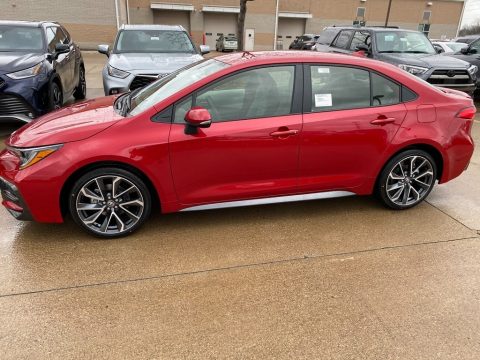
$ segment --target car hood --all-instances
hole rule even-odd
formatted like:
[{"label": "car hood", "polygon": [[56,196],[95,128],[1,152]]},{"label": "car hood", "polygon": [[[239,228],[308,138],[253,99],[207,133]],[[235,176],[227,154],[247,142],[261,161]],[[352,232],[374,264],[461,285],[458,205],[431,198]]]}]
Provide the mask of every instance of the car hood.
[{"label": "car hood", "polygon": [[112,125],[116,122],[124,118],[116,113],[112,105],[116,97],[110,96],[87,101],[63,108],[43,116],[24,126],[12,134],[7,141],[7,145],[15,147],[33,147],[64,143],[83,140],[96,134],[104,130]]},{"label": "car hood", "polygon": [[467,62],[452,57],[435,54],[436,55],[422,54],[398,54],[380,54],[379,60],[382,60],[394,64],[403,64],[423,67],[428,68],[462,69],[466,69],[470,66]]},{"label": "car hood", "polygon": [[203,59],[202,55],[189,53],[123,53],[117,54],[111,53],[109,60],[109,64],[114,67],[122,70],[129,71],[135,70],[138,74],[139,71],[146,71],[160,73],[170,73],[176,70]]},{"label": "car hood", "polygon": [[0,73],[9,73],[22,70],[33,66],[44,60],[45,58],[44,54],[33,53],[11,52],[0,52]]}]

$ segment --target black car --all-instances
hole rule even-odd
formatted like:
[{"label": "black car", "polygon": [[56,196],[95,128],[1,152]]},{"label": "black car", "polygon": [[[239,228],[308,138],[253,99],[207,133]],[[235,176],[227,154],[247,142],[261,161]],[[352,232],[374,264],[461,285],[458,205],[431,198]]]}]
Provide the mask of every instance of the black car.
[{"label": "black car", "polygon": [[318,36],[313,34],[305,34],[297,38],[290,44],[289,49],[292,50],[309,50],[315,45],[316,41],[318,38]]},{"label": "black car", "polygon": [[84,99],[86,95],[85,69],[82,56],[79,48],[72,40],[70,35],[66,29],[56,22],[0,21],[0,120],[15,120],[27,123],[34,118],[47,112],[61,107],[66,100],[73,95],[77,99]]},{"label": "black car", "polygon": [[[480,35],[475,36],[470,36],[466,38],[462,38],[456,39],[456,42],[465,42],[465,47],[461,49],[462,50],[453,54],[448,54],[448,55],[467,62],[480,68]],[[475,93],[476,98],[480,97],[480,89],[477,89]],[[466,41],[470,41],[467,44]]]},{"label": "black car", "polygon": [[325,37],[321,34],[315,46],[315,51],[326,52],[334,52],[347,54],[362,53],[371,58],[390,63],[399,67],[423,79],[436,86],[450,88],[473,94],[477,86],[477,66],[456,58],[438,54],[429,40],[422,32],[395,28],[375,27],[330,27],[325,29]]}]

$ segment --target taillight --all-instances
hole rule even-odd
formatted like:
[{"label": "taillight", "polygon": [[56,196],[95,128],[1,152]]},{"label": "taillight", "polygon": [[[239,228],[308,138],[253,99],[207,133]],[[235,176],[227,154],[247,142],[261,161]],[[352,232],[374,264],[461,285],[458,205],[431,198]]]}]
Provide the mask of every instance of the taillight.
[{"label": "taillight", "polygon": [[474,119],[476,112],[476,108],[474,107],[470,107],[463,109],[455,116],[458,118],[469,120],[470,120]]}]

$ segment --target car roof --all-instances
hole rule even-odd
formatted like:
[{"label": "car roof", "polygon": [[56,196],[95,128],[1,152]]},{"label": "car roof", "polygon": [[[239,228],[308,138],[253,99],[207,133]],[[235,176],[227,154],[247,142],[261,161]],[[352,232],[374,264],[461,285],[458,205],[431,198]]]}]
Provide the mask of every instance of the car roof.
[{"label": "car roof", "polygon": [[123,24],[120,29],[123,30],[162,30],[177,31],[181,31],[185,32],[187,30],[180,25],[163,25],[151,24],[133,25],[129,25]]},{"label": "car roof", "polygon": [[231,65],[235,65],[243,63],[255,63],[259,62],[266,63],[299,63],[303,62],[348,63],[356,64],[361,63],[384,64],[380,62],[363,57],[358,57],[345,54],[327,53],[311,51],[295,51],[290,50],[286,51],[277,51],[239,52],[215,57],[215,59]]},{"label": "car roof", "polygon": [[25,21],[21,20],[17,21],[9,20],[0,20],[0,25],[21,26],[36,27],[40,27],[44,25],[59,25],[59,23],[52,21]]},{"label": "car roof", "polygon": [[401,29],[403,28],[393,27],[373,26],[369,27],[367,26],[363,27],[353,26],[330,26],[324,29],[325,30],[329,29],[330,30],[337,29],[338,31],[343,30],[367,30],[376,32],[378,31],[407,32],[418,32],[417,30]]}]

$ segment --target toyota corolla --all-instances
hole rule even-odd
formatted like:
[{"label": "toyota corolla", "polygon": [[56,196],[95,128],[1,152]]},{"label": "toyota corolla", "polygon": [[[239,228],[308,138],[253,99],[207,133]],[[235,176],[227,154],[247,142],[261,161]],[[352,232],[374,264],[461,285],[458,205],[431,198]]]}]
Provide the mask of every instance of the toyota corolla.
[{"label": "toyota corolla", "polygon": [[376,194],[387,207],[400,210],[413,207],[424,200],[437,182],[444,183],[458,176],[467,168],[474,149],[471,131],[476,110],[470,97],[458,91],[438,88],[394,66],[373,60],[343,55],[292,51],[234,54],[203,61],[173,73],[141,89],[121,95],[86,101],[43,116],[15,132],[6,142],[7,148],[0,153],[0,186],[4,205],[16,219],[60,223],[69,213],[79,226],[92,234],[103,237],[117,237],[136,231],[149,217],[153,205],[158,205],[162,213],[326,198],[339,196]]}]

